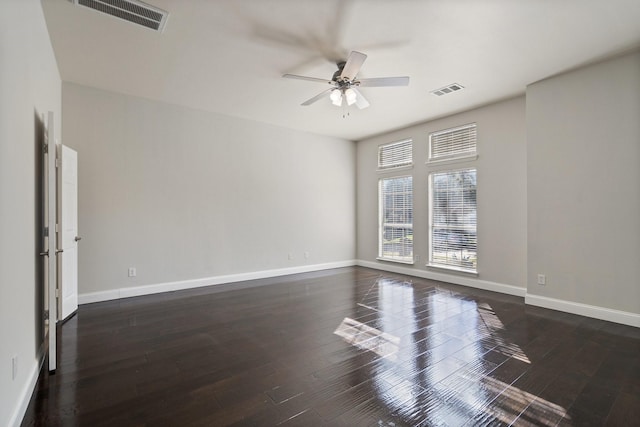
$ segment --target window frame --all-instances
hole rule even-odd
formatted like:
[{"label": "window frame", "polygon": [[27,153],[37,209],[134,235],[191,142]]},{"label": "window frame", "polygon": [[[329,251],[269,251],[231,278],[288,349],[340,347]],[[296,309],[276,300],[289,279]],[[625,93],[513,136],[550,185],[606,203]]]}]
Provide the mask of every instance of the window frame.
[{"label": "window frame", "polygon": [[[473,122],[467,124],[440,130],[429,133],[427,160],[427,164],[436,164],[457,162],[461,161],[476,160],[478,157],[477,130],[477,122]],[[472,128],[474,129],[473,144],[473,150],[461,151],[446,155],[434,156],[433,152],[434,146],[434,139],[442,135],[453,133]]]},{"label": "window frame", "polygon": [[[382,177],[378,179],[378,254],[376,260],[393,262],[405,264],[414,264],[414,243],[413,239],[414,221],[413,214],[414,206],[413,199],[414,195],[413,182],[413,175],[400,175],[394,176]],[[384,247],[384,242],[385,224],[394,224],[392,223],[384,223],[385,201],[385,194],[383,194],[383,181],[387,181],[397,179],[410,179],[411,185],[411,219],[410,228],[412,237],[410,246],[411,252],[410,256],[401,256],[395,257],[389,256],[385,256]],[[406,225],[410,223],[398,223],[396,228],[407,228]],[[401,227],[402,224],[406,227]]]},{"label": "window frame", "polygon": [[[448,270],[474,275],[478,275],[479,268],[478,259],[478,208],[477,199],[478,177],[478,168],[475,165],[467,167],[454,169],[443,169],[430,171],[428,175],[428,199],[429,217],[428,240],[428,262],[427,267],[432,268]],[[475,175],[475,188],[476,194],[474,210],[475,214],[475,222],[473,228],[464,224],[455,226],[456,229],[461,229],[465,233],[472,231],[475,235],[475,245],[474,249],[475,259],[473,262],[473,268],[466,268],[462,265],[463,261],[463,252],[461,248],[460,253],[460,260],[458,264],[434,261],[434,229],[443,226],[434,224],[434,216],[435,212],[434,205],[434,176],[437,175],[453,174],[463,172],[471,172],[473,171]]]},{"label": "window frame", "polygon": [[[413,165],[413,138],[408,138],[378,145],[377,157],[378,171],[388,171],[401,169],[406,168],[411,168]],[[409,147],[408,154],[408,158],[403,161],[396,162],[388,164],[384,164],[383,159],[383,154],[385,149],[390,148],[394,146],[400,146],[404,144],[407,144]]]}]

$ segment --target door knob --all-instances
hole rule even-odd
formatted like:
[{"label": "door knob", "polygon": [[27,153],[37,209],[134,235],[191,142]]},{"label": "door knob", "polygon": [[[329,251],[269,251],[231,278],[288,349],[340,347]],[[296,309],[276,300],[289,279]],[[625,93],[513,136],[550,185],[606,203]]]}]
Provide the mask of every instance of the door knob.
[{"label": "door knob", "polygon": [[81,237],[80,236],[76,236],[74,240],[77,242],[81,240]]},{"label": "door knob", "polygon": [[39,255],[42,256],[49,256],[49,252],[48,250],[44,252],[40,252]]}]

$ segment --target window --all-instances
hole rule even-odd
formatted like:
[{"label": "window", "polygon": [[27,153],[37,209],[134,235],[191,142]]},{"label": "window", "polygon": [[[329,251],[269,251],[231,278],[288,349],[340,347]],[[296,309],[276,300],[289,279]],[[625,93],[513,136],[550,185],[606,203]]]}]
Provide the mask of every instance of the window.
[{"label": "window", "polygon": [[430,266],[450,268],[473,273],[477,273],[477,236],[476,169],[466,169],[464,170],[437,172],[431,173],[429,177],[430,186]]},{"label": "window", "polygon": [[378,151],[378,169],[386,169],[404,166],[408,166],[412,164],[412,140],[408,139],[379,146]]},{"label": "window", "polygon": [[384,260],[413,263],[413,189],[411,175],[402,177],[384,178],[379,180],[379,258]]},{"label": "window", "polygon": [[440,131],[430,134],[429,143],[429,161],[436,161],[471,157],[476,155],[476,124],[474,123],[454,128]]}]

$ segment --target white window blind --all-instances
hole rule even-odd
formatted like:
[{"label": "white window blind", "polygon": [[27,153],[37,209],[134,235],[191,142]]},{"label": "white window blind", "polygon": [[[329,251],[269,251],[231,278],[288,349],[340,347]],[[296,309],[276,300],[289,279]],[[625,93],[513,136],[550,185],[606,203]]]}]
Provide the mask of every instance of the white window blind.
[{"label": "white window blind", "polygon": [[476,169],[467,169],[463,170],[430,173],[430,205],[431,209],[430,228],[430,266],[450,268],[471,272],[477,272],[477,217],[476,186],[477,178]]},{"label": "white window blind", "polygon": [[378,148],[378,165],[379,169],[384,169],[410,165],[412,164],[412,141],[411,139],[405,140],[382,145]]},{"label": "white window blind", "polygon": [[379,219],[380,223],[379,230],[379,258],[386,260],[404,262],[413,262],[413,189],[411,176],[379,179],[379,200],[380,208]]},{"label": "white window blind", "polygon": [[459,127],[435,132],[430,134],[429,157],[430,161],[438,160],[453,159],[460,157],[464,157],[476,154],[477,150],[477,143],[476,124],[474,123]]}]

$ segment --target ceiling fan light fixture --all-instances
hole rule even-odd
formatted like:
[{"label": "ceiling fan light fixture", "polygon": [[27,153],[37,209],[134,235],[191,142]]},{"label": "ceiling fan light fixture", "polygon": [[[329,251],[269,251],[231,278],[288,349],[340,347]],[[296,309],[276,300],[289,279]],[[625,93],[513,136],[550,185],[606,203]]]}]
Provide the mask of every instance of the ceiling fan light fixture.
[{"label": "ceiling fan light fixture", "polygon": [[357,94],[356,93],[353,89],[349,88],[347,89],[346,89],[344,93],[347,103],[349,106],[355,103],[357,98]]},{"label": "ceiling fan light fixture", "polygon": [[339,89],[335,89],[331,92],[330,97],[331,100],[333,105],[340,106],[342,105],[342,94],[340,90]]},{"label": "ceiling fan light fixture", "polygon": [[[370,105],[368,101],[358,89],[360,86],[373,87],[407,86],[409,83],[409,76],[368,78],[355,80],[367,56],[361,52],[352,51],[346,61],[337,62],[338,69],[333,75],[332,80],[327,80],[319,78],[289,74],[284,74],[283,77],[316,82],[333,86],[302,103],[301,106],[308,106],[328,96],[334,106],[350,106],[354,104],[360,109],[366,108]],[[342,102],[346,100],[346,105]]]}]

